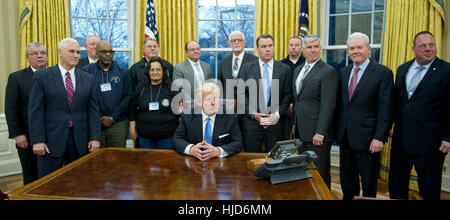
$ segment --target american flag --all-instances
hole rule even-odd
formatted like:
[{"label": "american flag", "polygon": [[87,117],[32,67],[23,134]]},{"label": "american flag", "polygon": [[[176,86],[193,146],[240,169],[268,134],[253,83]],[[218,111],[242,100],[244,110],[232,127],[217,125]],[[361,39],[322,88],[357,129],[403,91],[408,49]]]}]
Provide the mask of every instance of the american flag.
[{"label": "american flag", "polygon": [[149,38],[148,37],[158,40],[158,33],[156,25],[155,13],[155,9],[153,0],[148,0],[147,2],[146,17],[145,36],[145,38]]},{"label": "american flag", "polygon": [[299,20],[299,28],[298,32],[299,36],[303,37],[309,34],[309,23],[308,4],[308,0],[299,0],[301,1],[300,5]]}]

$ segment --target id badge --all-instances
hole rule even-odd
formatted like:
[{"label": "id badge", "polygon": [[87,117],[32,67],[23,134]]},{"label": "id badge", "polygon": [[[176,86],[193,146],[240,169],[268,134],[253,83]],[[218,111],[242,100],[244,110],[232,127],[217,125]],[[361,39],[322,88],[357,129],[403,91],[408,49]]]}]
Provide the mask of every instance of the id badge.
[{"label": "id badge", "polygon": [[107,92],[112,91],[112,88],[110,83],[105,83],[100,85],[101,91],[102,92]]},{"label": "id badge", "polygon": [[232,74],[233,78],[237,78],[238,74],[238,72],[237,71],[233,71]]},{"label": "id badge", "polygon": [[159,109],[159,103],[157,102],[152,102],[154,103],[149,103],[149,110],[152,111],[158,111]]}]

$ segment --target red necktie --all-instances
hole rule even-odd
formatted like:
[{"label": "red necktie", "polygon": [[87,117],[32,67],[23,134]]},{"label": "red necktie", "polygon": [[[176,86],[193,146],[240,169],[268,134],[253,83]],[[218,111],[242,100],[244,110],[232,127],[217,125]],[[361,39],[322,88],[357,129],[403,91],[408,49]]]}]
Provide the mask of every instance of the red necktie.
[{"label": "red necktie", "polygon": [[351,79],[350,85],[348,89],[349,101],[351,101],[352,97],[358,83],[358,71],[361,69],[358,67],[356,67],[354,71],[353,75]]},{"label": "red necktie", "polygon": [[[74,89],[73,83],[69,72],[67,72],[66,75],[65,79],[66,87],[66,94],[68,98],[69,106],[72,108],[73,101]],[[70,127],[73,127],[72,119],[70,119]]]}]

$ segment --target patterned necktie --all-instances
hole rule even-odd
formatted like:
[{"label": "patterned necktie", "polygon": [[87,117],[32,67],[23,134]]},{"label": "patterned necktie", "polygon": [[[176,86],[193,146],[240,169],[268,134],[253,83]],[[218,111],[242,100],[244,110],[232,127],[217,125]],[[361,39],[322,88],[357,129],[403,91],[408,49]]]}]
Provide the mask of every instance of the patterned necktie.
[{"label": "patterned necktie", "polygon": [[232,70],[233,74],[233,78],[236,79],[237,77],[237,73],[239,68],[238,63],[239,59],[237,56],[234,60]]},{"label": "patterned necktie", "polygon": [[419,84],[421,80],[421,72],[426,68],[422,66],[419,66],[415,68],[417,72],[414,74],[410,81],[408,85],[407,92],[408,90],[408,98],[410,98],[413,94]]},{"label": "patterned necktie", "polygon": [[209,117],[205,120],[207,120],[205,127],[204,136],[204,142],[205,140],[208,144],[212,144],[212,135],[211,122],[211,118]]},{"label": "patterned necktie", "polygon": [[268,63],[267,65],[266,63],[262,65],[264,66],[263,73],[263,82],[264,90],[265,104],[266,108],[267,108],[269,104],[271,88],[270,81],[270,77],[268,69]]},{"label": "patterned necktie", "polygon": [[349,101],[351,101],[353,95],[358,83],[358,71],[361,69],[358,67],[356,67],[354,71],[353,75],[351,79],[350,85],[348,89]]},{"label": "patterned necktie", "polygon": [[309,73],[310,67],[307,63],[305,66],[305,70],[300,82],[299,85],[297,93],[299,94],[301,90],[303,83],[308,73]]},{"label": "patterned necktie", "polygon": [[[73,84],[72,79],[69,72],[67,72],[65,77],[66,91],[67,98],[68,98],[69,105],[72,109],[73,101],[74,92],[75,90]],[[73,123],[71,118],[70,121],[70,127],[73,127]]]}]

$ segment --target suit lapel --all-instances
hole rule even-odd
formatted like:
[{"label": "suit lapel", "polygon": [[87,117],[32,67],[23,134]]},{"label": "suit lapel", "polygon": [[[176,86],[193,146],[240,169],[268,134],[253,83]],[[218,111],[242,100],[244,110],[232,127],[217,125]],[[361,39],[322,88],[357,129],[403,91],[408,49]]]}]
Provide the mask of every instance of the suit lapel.
[{"label": "suit lapel", "polygon": [[296,83],[301,71],[302,70],[305,64],[303,64],[299,66],[299,69],[300,71],[296,72],[293,78],[292,86],[294,94],[294,97],[299,97],[299,93],[297,93],[297,88],[298,90]]},{"label": "suit lapel", "polygon": [[[362,88],[364,88],[364,84],[368,82],[370,78],[374,75],[373,73],[375,69],[374,68],[373,61],[370,61],[370,62],[363,74],[363,75],[359,81],[355,90],[353,94],[352,100],[356,97],[358,93],[361,89]],[[347,91],[347,97],[348,95],[348,89]]]},{"label": "suit lapel", "polygon": [[352,68],[350,67],[352,66],[348,66],[343,72],[342,85],[342,91],[344,98],[343,96],[345,103],[347,103],[348,105],[349,96],[348,92],[349,84],[348,84]]},{"label": "suit lapel", "polygon": [[416,89],[411,97],[412,98],[428,83],[428,81],[432,79],[433,78],[432,76],[436,71],[440,64],[440,62],[439,58],[436,57],[436,58],[432,64],[431,65],[427,72],[423,78],[418,85]]},{"label": "suit lapel", "polygon": [[222,133],[222,127],[221,120],[223,119],[224,115],[220,114],[216,114],[215,120],[214,123],[214,127],[212,141],[212,145],[217,147],[216,144],[219,138],[219,134],[220,136]]},{"label": "suit lapel", "polygon": [[310,69],[303,81],[302,86],[298,95],[300,97],[304,91],[305,85],[307,85],[309,80],[314,76],[316,72],[318,72],[321,67],[322,67],[323,63],[323,61],[319,60],[314,66],[312,69]]},{"label": "suit lapel", "polygon": [[[77,70],[79,69],[75,69],[75,79],[76,81],[74,95],[73,100],[73,106],[76,106],[79,99],[78,97],[79,97],[78,93],[80,92],[79,87],[80,89],[81,85],[84,85],[84,79],[81,75],[81,73]],[[77,90],[78,88],[78,92]]]},{"label": "suit lapel", "polygon": [[52,66],[51,77],[55,85],[55,87],[59,96],[64,104],[69,109],[70,109],[69,104],[67,97],[65,88],[63,80],[61,73],[61,70],[60,70],[58,65],[57,65],[53,67]]}]

